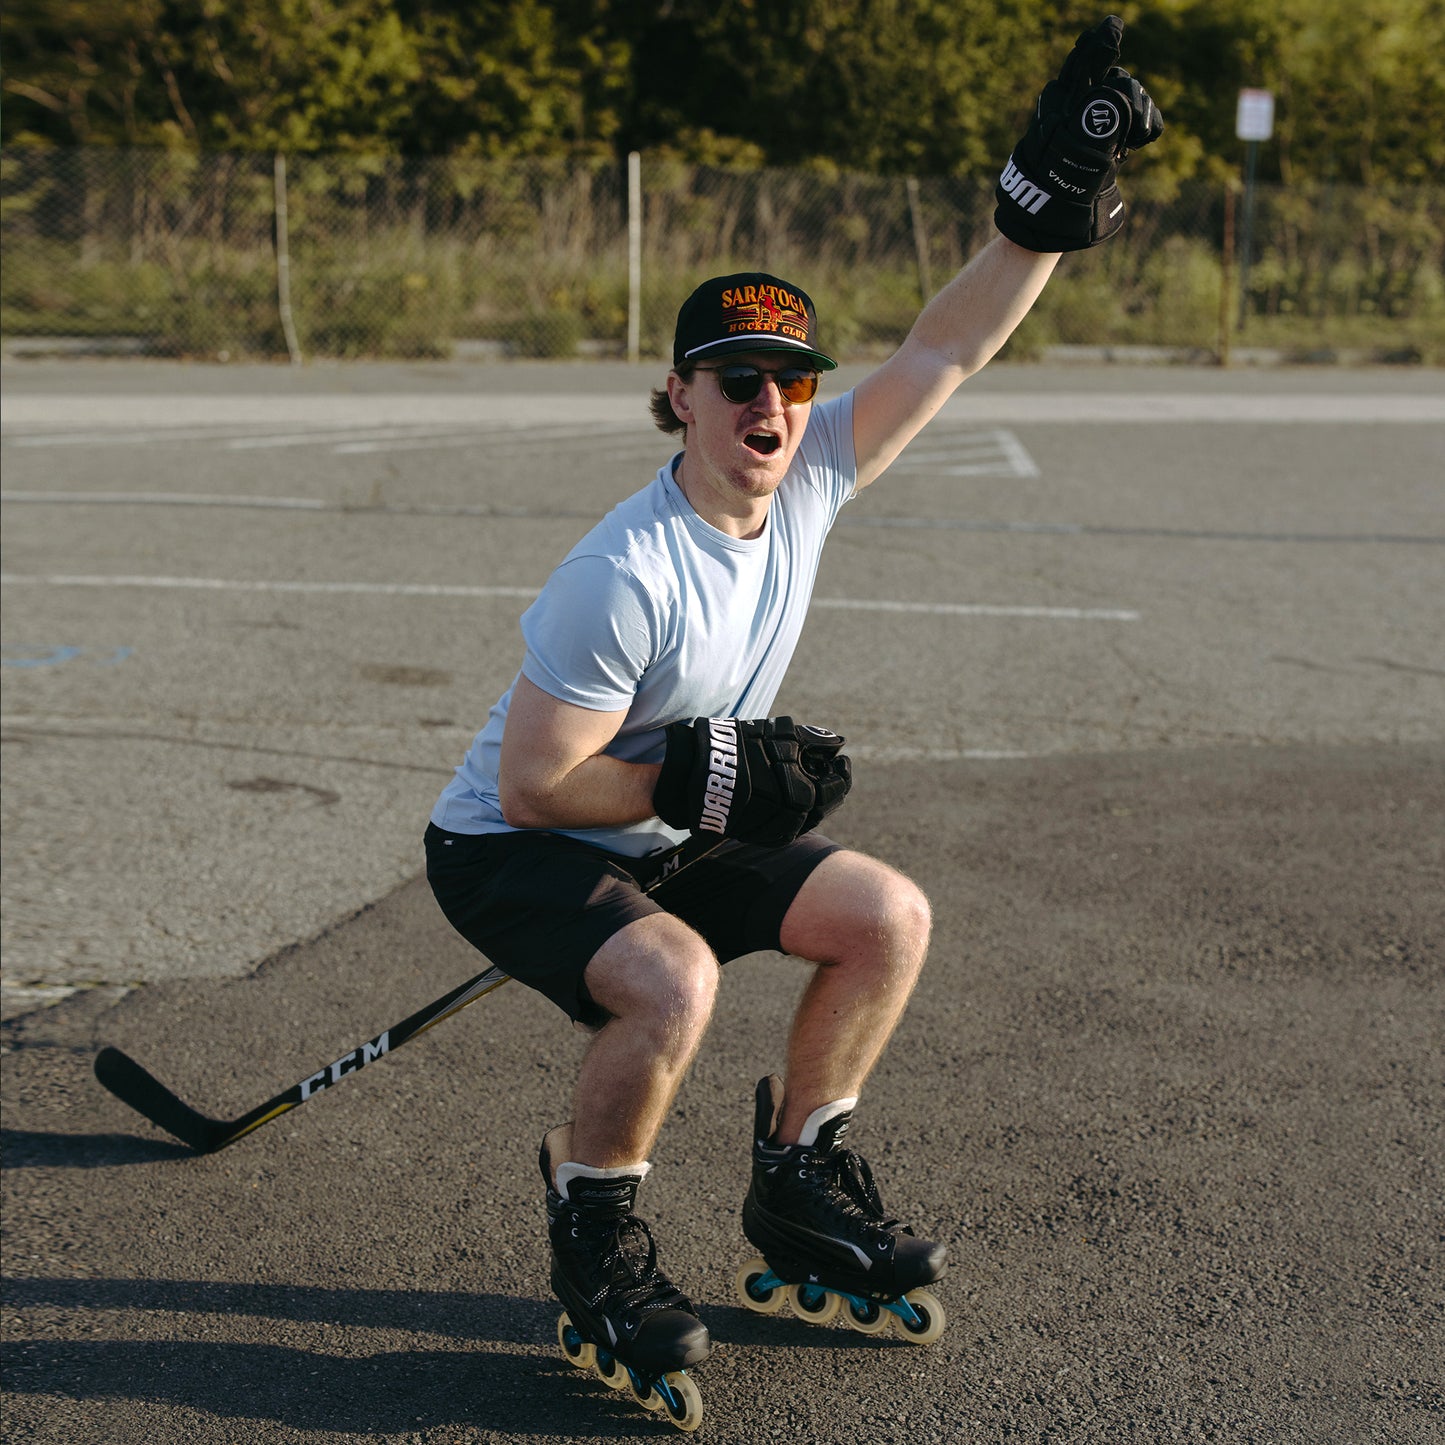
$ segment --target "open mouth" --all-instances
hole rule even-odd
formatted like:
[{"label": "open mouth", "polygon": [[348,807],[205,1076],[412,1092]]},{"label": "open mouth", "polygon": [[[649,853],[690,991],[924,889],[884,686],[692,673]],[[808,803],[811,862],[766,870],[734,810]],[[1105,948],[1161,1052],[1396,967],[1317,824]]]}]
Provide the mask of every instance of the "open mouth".
[{"label": "open mouth", "polygon": [[750,433],[745,438],[745,445],[751,450],[763,456],[769,456],[779,450],[782,444],[781,438],[771,434],[759,433]]}]

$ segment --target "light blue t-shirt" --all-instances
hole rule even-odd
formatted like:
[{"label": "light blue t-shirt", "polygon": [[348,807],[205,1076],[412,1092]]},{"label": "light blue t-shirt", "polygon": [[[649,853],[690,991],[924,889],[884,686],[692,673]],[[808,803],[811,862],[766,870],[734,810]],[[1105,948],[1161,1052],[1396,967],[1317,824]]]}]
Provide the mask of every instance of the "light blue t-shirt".
[{"label": "light blue t-shirt", "polygon": [[[676,457],[643,489],[611,511],[566,557],[520,620],[526,649],[520,675],[557,699],[597,711],[628,711],[623,726],[604,751],[625,762],[661,762],[667,724],[697,717],[768,717],[803,627],[824,541],[842,506],[855,494],[856,467],[852,436],[852,392],[814,407],[802,444],[775,494],[763,532],[755,539],[735,539],[698,517],[673,478]],[[502,738],[512,689],[495,706],[430,816],[437,827],[468,834],[513,831],[502,817],[497,781]],[[636,825],[569,831],[569,835],[625,855],[639,856],[674,845],[688,835],[654,818]]]}]

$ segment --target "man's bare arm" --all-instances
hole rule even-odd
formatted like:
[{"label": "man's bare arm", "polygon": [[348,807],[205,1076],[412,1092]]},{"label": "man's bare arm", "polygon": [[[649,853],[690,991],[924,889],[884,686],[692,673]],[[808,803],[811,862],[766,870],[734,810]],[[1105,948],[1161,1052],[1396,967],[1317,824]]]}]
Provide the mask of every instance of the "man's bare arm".
[{"label": "man's bare arm", "polygon": [[652,796],[661,765],[629,764],[601,752],[621,727],[627,712],[598,712],[565,703],[520,676],[512,692],[501,750],[499,787],[504,818],[513,827],[577,829],[625,825],[643,821],[655,815]]},{"label": "man's bare arm", "polygon": [[877,478],[968,377],[980,370],[1004,344],[1039,296],[1059,259],[1059,254],[1028,251],[999,235],[974,257],[924,308],[899,351],[855,388],[854,437],[860,489]]}]

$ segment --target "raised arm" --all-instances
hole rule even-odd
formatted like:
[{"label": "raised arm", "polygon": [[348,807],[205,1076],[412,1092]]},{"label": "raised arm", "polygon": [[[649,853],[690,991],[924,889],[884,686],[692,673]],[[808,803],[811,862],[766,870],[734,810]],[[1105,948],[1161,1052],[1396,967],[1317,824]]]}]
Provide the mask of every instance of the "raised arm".
[{"label": "raised arm", "polygon": [[1121,229],[1125,209],[1114,180],[1117,168],[1132,150],[1155,140],[1164,129],[1156,107],[1139,83],[1117,65],[1124,23],[1113,15],[1080,36],[1056,80],[1044,87],[1027,131],[1012,153],[996,187],[998,236],[926,305],[900,350],[855,390],[854,435],[859,488],[876,479],[967,377],[981,368],[1001,347],[1040,295],[1062,252],[1098,245]]},{"label": "raised arm", "polygon": [[1040,294],[1060,257],[1027,250],[999,235],[980,252],[924,308],[899,351],[855,388],[854,439],[860,488],[877,479],[962,382],[977,371],[1001,348]]}]

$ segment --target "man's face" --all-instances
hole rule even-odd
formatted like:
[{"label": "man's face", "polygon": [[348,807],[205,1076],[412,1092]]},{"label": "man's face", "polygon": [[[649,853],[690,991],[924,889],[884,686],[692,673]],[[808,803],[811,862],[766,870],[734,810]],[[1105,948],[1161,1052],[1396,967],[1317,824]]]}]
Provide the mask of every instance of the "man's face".
[{"label": "man's face", "polygon": [[[688,381],[673,373],[668,376],[668,390],[675,412],[689,427],[684,465],[690,497],[693,485],[704,486],[721,502],[769,497],[785,475],[807,429],[812,401],[788,402],[779,388],[812,369],[777,352],[755,352],[713,358],[700,363]],[[763,373],[761,386],[751,401],[730,401],[723,391],[724,379],[733,392],[749,389],[748,377],[738,369],[751,368]],[[726,367],[727,378],[715,374]]]}]

